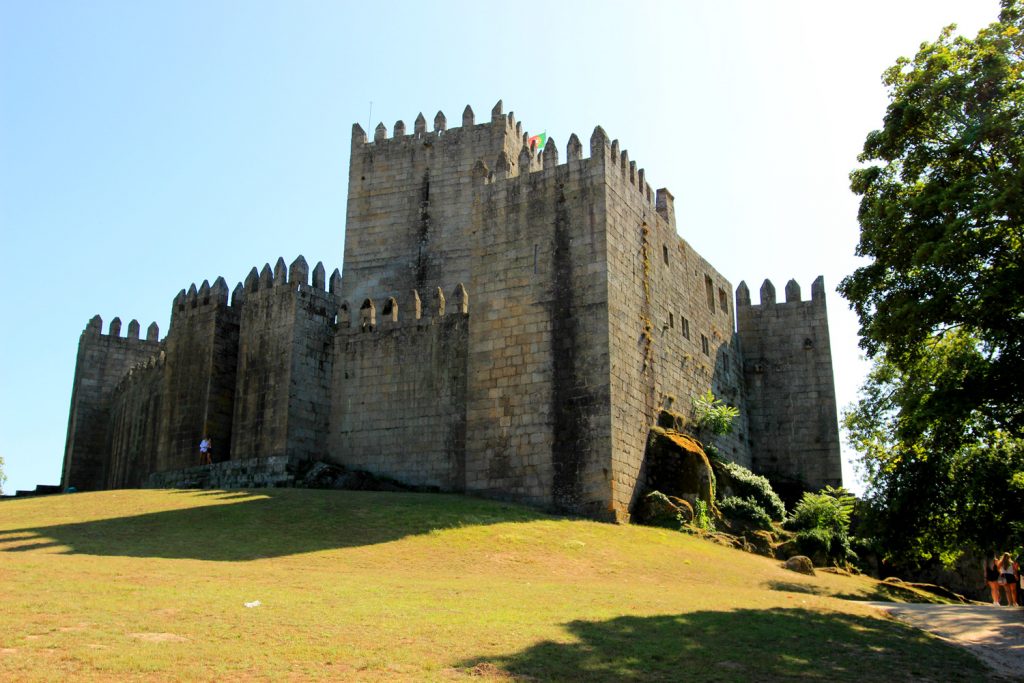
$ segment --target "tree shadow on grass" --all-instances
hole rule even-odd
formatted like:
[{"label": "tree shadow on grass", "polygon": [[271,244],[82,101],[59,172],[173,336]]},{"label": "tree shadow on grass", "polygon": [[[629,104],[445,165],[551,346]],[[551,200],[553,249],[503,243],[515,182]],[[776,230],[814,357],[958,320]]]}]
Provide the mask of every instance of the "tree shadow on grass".
[{"label": "tree shadow on grass", "polygon": [[542,642],[521,652],[495,658],[479,658],[458,664],[471,673],[504,673],[527,680],[602,681],[779,681],[802,679],[829,681],[899,681],[948,680],[953,672],[968,680],[983,680],[991,674],[971,654],[895,622],[879,618],[796,609],[710,611],[650,617],[621,617],[602,622],[572,621],[565,626],[576,641],[570,643]]},{"label": "tree shadow on grass", "polygon": [[551,518],[543,513],[530,509],[456,495],[408,493],[268,489],[248,491],[178,491],[203,502],[193,507],[74,523],[0,530],[0,552],[20,552],[64,546],[66,553],[117,556],[240,561],[383,543],[442,529]]}]

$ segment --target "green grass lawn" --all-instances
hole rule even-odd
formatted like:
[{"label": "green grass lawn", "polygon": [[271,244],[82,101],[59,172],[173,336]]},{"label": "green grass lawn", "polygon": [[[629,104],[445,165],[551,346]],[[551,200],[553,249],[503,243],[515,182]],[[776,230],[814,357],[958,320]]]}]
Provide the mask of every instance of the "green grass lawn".
[{"label": "green grass lawn", "polygon": [[880,616],[870,607],[838,598],[876,598],[875,581],[822,573],[810,578],[781,569],[780,563],[667,530],[603,524],[548,516],[526,508],[457,496],[296,490],[251,491],[140,491],[134,489],[0,502],[0,680],[307,680],[502,680],[612,681],[883,680],[947,680],[951,674],[978,681],[987,671],[969,654]]}]

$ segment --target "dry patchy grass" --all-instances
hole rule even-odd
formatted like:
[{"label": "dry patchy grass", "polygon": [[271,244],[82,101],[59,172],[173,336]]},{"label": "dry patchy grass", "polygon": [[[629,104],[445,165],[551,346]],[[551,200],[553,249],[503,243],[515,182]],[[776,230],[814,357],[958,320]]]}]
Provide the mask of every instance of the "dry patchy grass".
[{"label": "dry patchy grass", "polygon": [[778,563],[667,530],[617,526],[548,516],[525,508],[455,496],[290,490],[268,491],[114,491],[11,501],[0,504],[0,678],[7,680],[178,680],[321,679],[344,680],[722,680],[942,680],[952,669],[982,679],[986,671],[970,655],[878,615],[873,609],[838,597],[874,598],[875,584],[870,579],[823,574],[811,578],[785,571]]}]

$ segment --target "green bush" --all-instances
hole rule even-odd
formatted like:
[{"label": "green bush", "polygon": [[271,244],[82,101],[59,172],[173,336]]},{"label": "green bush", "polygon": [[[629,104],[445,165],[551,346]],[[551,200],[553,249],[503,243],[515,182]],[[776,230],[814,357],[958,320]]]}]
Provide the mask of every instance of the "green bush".
[{"label": "green bush", "polygon": [[739,520],[747,522],[757,529],[772,530],[772,521],[768,513],[754,500],[750,498],[742,498],[735,496],[729,496],[718,503],[719,509],[726,518],[733,520]]},{"label": "green bush", "polygon": [[739,410],[716,398],[710,389],[704,395],[692,398],[695,420],[697,425],[702,428],[706,428],[716,435],[722,435],[731,433],[733,420],[739,415]]},{"label": "green bush", "polygon": [[746,468],[735,463],[721,462],[720,466],[725,470],[731,480],[731,486],[733,495],[740,498],[748,498],[754,502],[774,521],[782,522],[786,515],[785,505],[779,496],[774,492],[769,481],[764,477],[753,473]]},{"label": "green bush", "polygon": [[819,493],[806,492],[795,507],[787,523],[788,528],[797,531],[820,528],[835,532],[848,533],[855,497],[843,488],[836,489],[828,486]]},{"label": "green bush", "polygon": [[856,498],[843,488],[827,487],[818,493],[805,492],[786,523],[786,527],[797,532],[796,539],[798,546],[802,552],[810,557],[817,555],[828,561],[843,563],[855,560],[856,556],[852,550],[849,534],[850,520]]},{"label": "green bush", "polygon": [[711,517],[709,508],[706,502],[697,498],[694,508],[694,517],[692,525],[700,529],[707,531],[715,531],[714,523]]}]

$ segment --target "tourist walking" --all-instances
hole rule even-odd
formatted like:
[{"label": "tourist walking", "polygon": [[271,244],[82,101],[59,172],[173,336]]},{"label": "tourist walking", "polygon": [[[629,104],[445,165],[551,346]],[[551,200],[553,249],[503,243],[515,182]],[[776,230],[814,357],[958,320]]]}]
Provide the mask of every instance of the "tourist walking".
[{"label": "tourist walking", "polygon": [[1000,606],[1000,586],[999,582],[1000,574],[998,554],[994,552],[989,554],[984,566],[985,580],[990,589],[993,606]]},{"label": "tourist walking", "polygon": [[1016,586],[1017,576],[1017,565],[1013,560],[1009,552],[1004,552],[999,562],[1000,575],[998,581],[999,585],[1005,590],[1007,598],[1007,602],[1009,606],[1018,606]]}]

